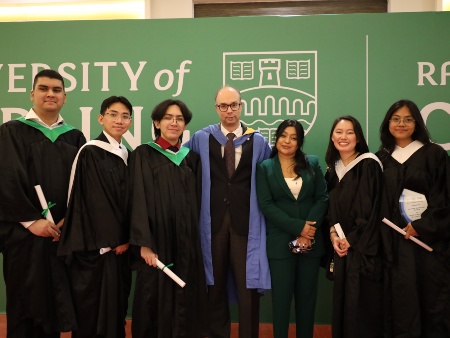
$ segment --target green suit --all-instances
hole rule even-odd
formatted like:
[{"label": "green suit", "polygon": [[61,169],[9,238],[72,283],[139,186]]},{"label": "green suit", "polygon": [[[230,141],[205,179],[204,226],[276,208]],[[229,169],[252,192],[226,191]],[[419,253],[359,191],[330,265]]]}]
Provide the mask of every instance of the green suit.
[{"label": "green suit", "polygon": [[298,198],[294,198],[283,176],[278,156],[275,156],[260,163],[257,168],[256,186],[259,206],[266,219],[267,231],[267,252],[271,272],[274,336],[276,338],[282,338],[287,337],[288,333],[290,305],[294,294],[296,311],[297,337],[311,338],[313,333],[315,305],[316,301],[318,273],[320,264],[320,259],[324,254],[324,244],[321,229],[316,230],[314,248],[312,252],[305,254],[295,254],[291,252],[287,243],[300,236],[306,221],[316,221],[315,227],[320,227],[328,205],[328,197],[326,183],[316,156],[306,156],[314,174],[308,169],[302,170],[301,175],[303,182]]}]

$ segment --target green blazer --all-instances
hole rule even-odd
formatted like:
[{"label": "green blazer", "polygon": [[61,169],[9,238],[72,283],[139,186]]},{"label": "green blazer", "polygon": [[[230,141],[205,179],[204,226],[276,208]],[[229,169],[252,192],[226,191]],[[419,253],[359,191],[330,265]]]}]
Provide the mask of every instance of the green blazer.
[{"label": "green blazer", "polygon": [[266,219],[267,231],[267,254],[269,259],[289,258],[293,253],[289,250],[288,243],[298,237],[302,231],[307,220],[316,222],[316,228],[314,250],[306,255],[310,257],[319,257],[325,254],[322,232],[320,227],[328,206],[328,196],[326,184],[317,156],[308,156],[306,156],[315,174],[313,176],[309,169],[302,170],[301,175],[303,183],[297,200],[295,199],[287,185],[283,176],[278,156],[263,161],[257,166],[256,177],[256,187],[259,206]]}]

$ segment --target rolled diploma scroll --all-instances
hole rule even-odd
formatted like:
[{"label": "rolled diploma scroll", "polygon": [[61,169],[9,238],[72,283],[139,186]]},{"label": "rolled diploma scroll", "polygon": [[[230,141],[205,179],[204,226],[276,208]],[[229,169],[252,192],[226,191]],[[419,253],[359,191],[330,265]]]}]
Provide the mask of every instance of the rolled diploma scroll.
[{"label": "rolled diploma scroll", "polygon": [[47,211],[46,218],[47,220],[53,222],[51,223],[55,223],[52,216],[49,208],[48,208],[48,204],[43,193],[42,189],[40,185],[36,185],[35,188],[37,194],[42,208],[43,210],[48,209],[48,213]]},{"label": "rolled diploma scroll", "polygon": [[[396,225],[387,219],[385,218],[384,217],[382,221],[393,229],[403,235],[406,235],[406,232]],[[431,252],[434,250],[426,244],[415,237],[413,236],[411,236],[408,238],[425,249]]]},{"label": "rolled diploma scroll", "polygon": [[159,269],[160,269],[165,273],[182,288],[187,284],[182,280],[174,273],[160,261],[161,260],[156,259],[156,263]]},{"label": "rolled diploma scroll", "polygon": [[340,223],[336,223],[334,226],[335,229],[339,238],[342,239],[346,238],[341,226],[340,227]]},{"label": "rolled diploma scroll", "polygon": [[107,247],[105,248],[101,248],[99,251],[100,255],[102,255],[112,250],[112,249],[111,247]]}]

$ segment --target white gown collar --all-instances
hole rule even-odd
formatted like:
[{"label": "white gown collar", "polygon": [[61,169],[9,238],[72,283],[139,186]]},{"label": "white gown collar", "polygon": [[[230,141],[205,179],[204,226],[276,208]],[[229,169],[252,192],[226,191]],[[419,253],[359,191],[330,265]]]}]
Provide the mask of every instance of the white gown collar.
[{"label": "white gown collar", "polygon": [[380,166],[383,171],[383,167],[381,162],[378,158],[377,156],[372,153],[364,153],[355,158],[355,159],[346,166],[345,167],[342,161],[342,160],[337,161],[335,166],[335,170],[337,175],[339,179],[340,182],[347,172],[348,172],[354,167],[362,160],[365,159],[370,158],[376,161]]},{"label": "white gown collar", "polygon": [[407,145],[406,147],[402,148],[398,146],[396,146],[392,154],[392,157],[398,162],[402,164],[408,160],[414,153],[422,147],[425,145],[419,141],[416,140]]}]

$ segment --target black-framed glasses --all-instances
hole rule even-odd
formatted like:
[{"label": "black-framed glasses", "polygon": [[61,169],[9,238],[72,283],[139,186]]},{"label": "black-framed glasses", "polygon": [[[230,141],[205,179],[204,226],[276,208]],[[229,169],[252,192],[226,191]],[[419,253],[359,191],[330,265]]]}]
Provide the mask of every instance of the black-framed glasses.
[{"label": "black-framed glasses", "polygon": [[409,125],[416,121],[415,120],[415,119],[411,117],[399,118],[401,117],[392,117],[389,121],[395,124],[400,124],[402,120],[405,125]]},{"label": "black-framed glasses", "polygon": [[122,115],[117,113],[111,112],[105,112],[105,115],[109,115],[113,120],[116,120],[120,118],[122,121],[126,122],[126,123],[131,121],[132,118],[131,115],[124,114]]},{"label": "black-framed glasses", "polygon": [[242,103],[234,102],[230,104],[220,103],[222,104],[216,104],[216,108],[217,106],[221,112],[225,112],[229,110],[227,109],[230,107],[232,111],[236,111],[240,108],[241,104]]}]

